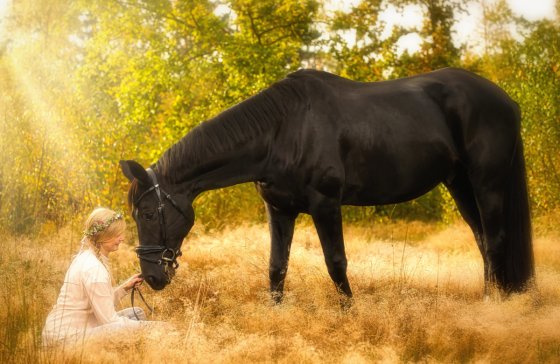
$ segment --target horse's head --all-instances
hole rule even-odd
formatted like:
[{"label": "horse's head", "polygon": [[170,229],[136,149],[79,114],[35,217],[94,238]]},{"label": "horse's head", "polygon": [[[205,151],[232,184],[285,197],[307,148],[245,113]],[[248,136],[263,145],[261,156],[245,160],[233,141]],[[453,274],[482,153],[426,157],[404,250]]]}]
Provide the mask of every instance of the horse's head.
[{"label": "horse's head", "polygon": [[170,282],[178,265],[176,258],[181,255],[181,247],[183,240],[194,224],[194,213],[191,202],[186,195],[173,190],[173,186],[163,184],[152,169],[144,169],[137,161],[120,161],[123,173],[131,182],[128,199],[137,228],[139,240],[139,245],[136,249],[140,261],[140,265],[143,277],[154,290],[161,290]]}]

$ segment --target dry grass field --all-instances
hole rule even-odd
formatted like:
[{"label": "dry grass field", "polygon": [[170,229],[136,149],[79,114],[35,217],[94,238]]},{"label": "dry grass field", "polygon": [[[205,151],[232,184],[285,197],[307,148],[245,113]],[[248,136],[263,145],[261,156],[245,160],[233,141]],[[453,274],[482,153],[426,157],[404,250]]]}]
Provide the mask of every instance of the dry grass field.
[{"label": "dry grass field", "polygon": [[[535,222],[535,251],[537,267],[537,290],[503,299],[497,293],[488,301],[482,301],[482,264],[472,236],[465,225],[437,226],[418,223],[390,223],[368,228],[347,226],[345,230],[350,279],[355,295],[351,309],[343,310],[326,270],[316,233],[311,225],[301,224],[296,228],[287,280],[285,302],[275,307],[270,301],[267,288],[269,238],[266,226],[244,226],[207,234],[196,228],[185,243],[178,273],[171,285],[160,293],[143,286],[144,296],[157,309],[151,320],[163,321],[145,330],[114,335],[72,346],[43,349],[40,344],[40,333],[45,318],[55,300],[68,264],[78,248],[79,236],[69,228],[34,239],[3,237],[0,255],[0,362],[5,363],[208,363],[256,362],[261,363],[385,363],[411,362],[444,363],[560,363],[560,229],[555,225],[559,220],[558,214]],[[137,262],[131,243],[111,256],[114,277],[120,281],[137,270]],[[125,299],[122,306],[131,305]]]}]

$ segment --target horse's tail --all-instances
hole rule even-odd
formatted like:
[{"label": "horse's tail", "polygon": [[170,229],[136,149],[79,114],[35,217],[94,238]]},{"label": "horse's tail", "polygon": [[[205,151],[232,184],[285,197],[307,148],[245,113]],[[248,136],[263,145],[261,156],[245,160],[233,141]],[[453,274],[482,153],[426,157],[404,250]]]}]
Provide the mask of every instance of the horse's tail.
[{"label": "horse's tail", "polygon": [[505,198],[506,238],[507,243],[505,255],[502,287],[507,291],[514,292],[525,291],[532,282],[534,275],[534,260],[532,244],[532,236],[531,221],[526,172],[522,141],[518,133],[514,152],[511,162],[511,172]]}]

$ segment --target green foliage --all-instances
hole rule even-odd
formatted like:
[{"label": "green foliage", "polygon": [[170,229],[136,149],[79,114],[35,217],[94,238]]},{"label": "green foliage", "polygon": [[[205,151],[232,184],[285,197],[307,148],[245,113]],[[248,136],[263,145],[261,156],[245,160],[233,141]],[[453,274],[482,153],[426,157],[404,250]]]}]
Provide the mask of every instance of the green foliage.
[{"label": "green foliage", "polygon": [[[118,159],[135,159],[147,167],[190,129],[305,65],[314,65],[356,80],[371,81],[400,77],[452,65],[473,69],[499,83],[520,103],[523,114],[523,129],[532,201],[537,213],[558,207],[560,191],[560,158],[555,148],[560,141],[559,112],[560,79],[559,23],[550,21],[532,23],[514,18],[504,0],[485,7],[481,55],[454,44],[453,31],[457,15],[463,13],[469,2],[460,0],[364,0],[348,11],[327,13],[319,0],[112,0],[78,1],[20,0],[13,4],[8,31],[0,41],[0,149],[7,152],[0,154],[0,226],[10,232],[33,233],[46,224],[61,226],[84,215],[96,204],[124,209],[128,183],[119,170]],[[240,220],[265,221],[264,207],[251,184],[204,193],[195,202],[198,220],[209,226],[217,227]],[[343,209],[347,221],[395,218],[447,220],[457,215],[451,197],[442,186],[416,201],[398,205]],[[395,26],[388,34],[380,16],[390,5],[401,11],[412,4],[423,10],[424,22],[416,27]],[[412,54],[398,50],[401,37],[412,34],[420,36],[420,50]],[[513,23],[524,38],[514,39],[508,30]]]},{"label": "green foliage", "polygon": [[[89,169],[89,189],[95,196],[88,205],[103,204],[119,208],[125,204],[126,181],[121,174],[117,163],[119,159],[135,159],[147,166],[156,161],[163,152],[197,124],[255,93],[301,66],[301,48],[318,36],[311,28],[311,22],[318,5],[312,1],[232,1],[224,3],[232,10],[230,15],[220,16],[215,13],[216,3],[208,1],[108,1],[80,2],[81,26],[73,31],[81,46],[78,52],[80,60],[72,77],[76,84],[76,97],[80,104],[80,115],[72,122],[75,133],[83,136],[80,146]],[[214,191],[196,201],[199,217],[211,223],[221,224],[224,219],[249,211],[255,216],[263,216],[263,207],[250,185],[226,190]]]},{"label": "green foliage", "polygon": [[[374,81],[390,78],[403,77],[445,67],[459,65],[459,49],[452,43],[452,28],[456,20],[455,14],[463,11],[461,2],[449,0],[403,0],[395,1],[373,0],[364,0],[348,13],[340,12],[336,13],[332,21],[331,30],[330,46],[331,54],[335,58],[337,66],[336,70],[339,74],[355,79],[365,81]],[[425,14],[424,22],[419,29],[396,26],[388,37],[383,35],[386,24],[380,20],[380,14],[387,9],[389,5],[395,5],[402,11],[408,5],[419,5]],[[406,51],[400,55],[398,48],[398,43],[403,37],[412,34],[417,34],[421,38],[420,51],[411,55]],[[349,32],[355,35],[355,41],[350,44],[346,38]]]},{"label": "green foliage", "polygon": [[559,206],[560,186],[560,155],[557,150],[560,143],[560,24],[549,21],[543,21],[531,25],[526,39],[521,43],[509,41],[503,44],[504,51],[496,58],[497,69],[496,76],[500,85],[518,102],[522,111],[523,135],[528,172],[528,179],[530,187],[530,193],[535,210],[541,212],[549,211]]},{"label": "green foliage", "polygon": [[311,30],[311,23],[314,15],[317,10],[317,3],[313,1],[288,0],[284,1],[274,0],[232,0],[228,4],[235,14],[235,18],[230,23],[231,36],[223,49],[223,71],[226,96],[230,98],[232,102],[237,102],[282,78],[289,72],[297,70],[301,64],[301,50],[303,46],[310,43],[317,35]]},{"label": "green foliage", "polygon": [[[364,81],[376,81],[384,78],[383,72],[386,68],[388,62],[395,58],[395,44],[400,35],[401,31],[394,32],[392,36],[387,39],[381,39],[380,35],[383,30],[384,24],[378,19],[382,9],[383,0],[364,0],[348,13],[340,12],[335,13],[331,23],[330,51],[336,63],[336,73],[352,79]],[[349,43],[348,38],[353,35],[355,39],[349,38],[354,41]]]}]

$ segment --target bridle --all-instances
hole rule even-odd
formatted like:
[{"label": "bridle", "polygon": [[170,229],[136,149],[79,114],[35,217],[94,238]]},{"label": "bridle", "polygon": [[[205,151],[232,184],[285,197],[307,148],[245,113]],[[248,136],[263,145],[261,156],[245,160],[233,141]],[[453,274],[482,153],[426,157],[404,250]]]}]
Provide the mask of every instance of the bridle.
[{"label": "bridle", "polygon": [[137,291],[141,299],[152,315],[154,310],[148,303],[147,303],[141,291],[140,290],[139,286],[134,285],[132,288],[131,295],[131,305],[133,313],[137,321],[141,321],[141,320],[136,312],[134,302],[135,291],[136,293]]},{"label": "bridle", "polygon": [[[138,199],[133,204],[133,215],[138,221],[138,211],[137,207],[140,201],[147,195],[153,191],[155,191],[158,201],[157,213],[160,227],[160,242],[155,245],[140,245],[135,249],[139,259],[148,262],[160,265],[164,265],[164,271],[169,282],[179,265],[177,258],[182,255],[180,246],[175,249],[167,246],[167,239],[165,225],[165,216],[164,214],[165,200],[169,201],[174,208],[189,222],[188,215],[184,212],[171,196],[160,187],[154,171],[149,167],[146,171],[150,177],[153,184],[149,189],[142,193]],[[134,301],[134,293],[137,291],[140,297],[149,310],[153,313],[153,308],[147,303],[138,287],[133,286],[131,296],[131,303],[136,320],[140,320],[135,310]],[[158,260],[157,257],[161,253]],[[156,258],[152,258],[155,254]],[[168,268],[172,268],[171,272]]]},{"label": "bridle", "polygon": [[[139,259],[148,262],[160,265],[164,265],[164,270],[170,282],[175,270],[179,267],[177,259],[182,253],[179,247],[173,248],[167,246],[167,241],[165,225],[165,216],[164,214],[165,200],[169,201],[174,208],[189,222],[188,215],[184,212],[171,196],[160,187],[155,174],[151,167],[146,170],[151,179],[153,184],[149,189],[142,193],[138,199],[133,204],[133,215],[138,221],[138,211],[137,207],[140,201],[151,192],[155,191],[158,201],[157,211],[160,228],[160,242],[155,245],[140,245],[136,248],[136,252]],[[169,268],[173,268],[170,273]],[[157,257],[158,253],[161,256]]]}]

